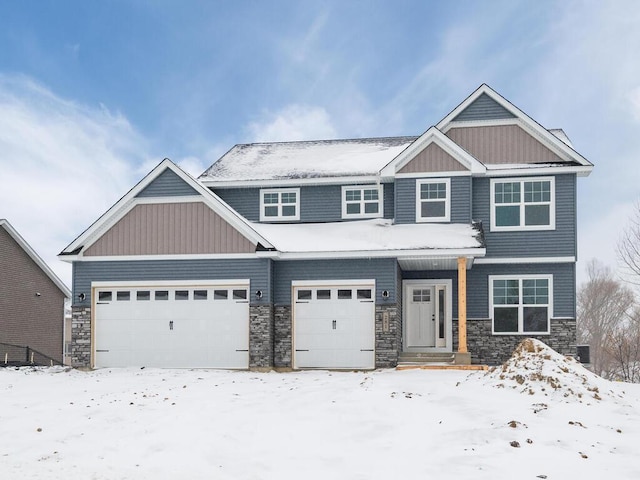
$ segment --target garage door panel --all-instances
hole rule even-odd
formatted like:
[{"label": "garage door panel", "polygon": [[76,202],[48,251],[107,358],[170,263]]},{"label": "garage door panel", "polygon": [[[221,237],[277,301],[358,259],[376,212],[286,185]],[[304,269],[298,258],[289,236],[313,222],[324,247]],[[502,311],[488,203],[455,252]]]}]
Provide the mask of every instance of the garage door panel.
[{"label": "garage door panel", "polygon": [[374,285],[349,285],[337,283],[329,286],[302,285],[294,287],[294,364],[296,368],[375,368],[375,354],[374,350],[375,338],[374,326],[375,306],[373,299]]},{"label": "garage door panel", "polygon": [[[249,328],[248,286],[159,287],[149,286],[128,289],[129,295],[125,295],[126,287],[97,289],[95,333],[96,342],[95,363],[96,367],[117,366],[141,366],[187,368],[248,368]],[[116,291],[122,292],[118,298]]]}]

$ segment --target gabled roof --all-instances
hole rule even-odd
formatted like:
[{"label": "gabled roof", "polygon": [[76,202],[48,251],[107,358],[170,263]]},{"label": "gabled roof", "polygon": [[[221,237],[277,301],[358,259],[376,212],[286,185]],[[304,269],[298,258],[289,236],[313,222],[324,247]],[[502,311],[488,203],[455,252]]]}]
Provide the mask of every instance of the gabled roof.
[{"label": "gabled roof", "polygon": [[0,219],[0,228],[4,228],[4,229],[28,255],[49,278],[67,298],[71,298],[71,292],[67,286],[62,282],[46,263],[25,240],[12,226],[6,219]]},{"label": "gabled roof", "polygon": [[392,176],[430,144],[435,143],[452,156],[456,160],[466,167],[472,174],[478,174],[486,172],[486,168],[480,162],[445,135],[434,127],[430,127],[426,132],[419,137],[381,170],[381,177]]},{"label": "gabled roof", "polygon": [[[494,102],[506,112],[500,119],[488,119],[487,123],[513,122],[515,121],[560,156],[576,163],[580,166],[587,167],[584,172],[589,174],[593,164],[572,148],[569,141],[567,142],[558,135],[546,129],[533,119],[486,84],[483,84],[477,89],[438,123],[435,127],[445,134],[451,128],[468,124],[473,124],[474,120],[467,120],[464,116],[460,117],[468,108],[473,108],[473,103],[479,100],[485,102],[489,99]],[[561,133],[566,139],[566,134]]]},{"label": "gabled roof", "polygon": [[217,182],[256,181],[318,179],[331,177],[376,176],[382,168],[415,141],[417,137],[395,137],[339,140],[305,141],[278,143],[261,143],[236,145],[201,175],[198,179],[209,186]]},{"label": "gabled roof", "polygon": [[149,185],[157,179],[162,178],[168,169],[186,183],[186,187],[193,190],[193,196],[197,196],[214,211],[235,228],[243,235],[257,245],[259,244],[266,248],[272,248],[271,244],[253,228],[250,222],[240,215],[216,195],[167,158],[158,164],[158,165],[86,230],[64,249],[59,255],[61,259],[66,261],[80,254],[96,241],[112,226],[136,205],[145,201],[147,197],[144,193]]}]

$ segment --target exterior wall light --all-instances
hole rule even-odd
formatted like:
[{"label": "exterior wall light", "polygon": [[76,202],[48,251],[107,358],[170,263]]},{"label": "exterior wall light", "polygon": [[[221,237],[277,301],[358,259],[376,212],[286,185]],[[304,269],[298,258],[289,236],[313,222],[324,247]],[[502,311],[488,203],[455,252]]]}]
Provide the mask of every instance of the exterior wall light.
[{"label": "exterior wall light", "polygon": [[388,300],[390,295],[390,292],[387,290],[383,290],[381,294],[381,295],[384,300]]},{"label": "exterior wall light", "polygon": [[261,299],[263,295],[263,292],[261,290],[257,290],[255,293],[255,295],[257,299]]}]

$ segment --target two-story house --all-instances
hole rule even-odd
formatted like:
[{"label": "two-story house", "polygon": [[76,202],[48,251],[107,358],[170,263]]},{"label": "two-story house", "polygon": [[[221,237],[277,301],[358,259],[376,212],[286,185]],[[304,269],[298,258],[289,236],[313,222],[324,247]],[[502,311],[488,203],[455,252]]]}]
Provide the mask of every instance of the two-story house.
[{"label": "two-story house", "polygon": [[59,255],[73,264],[73,357],[74,365],[249,368],[328,368],[365,369],[394,366],[419,354],[438,354],[458,363],[500,363],[523,337],[537,337],[564,354],[575,350],[576,180],[590,173],[593,165],[574,150],[562,130],[548,130],[484,84],[421,136],[235,145],[196,180],[167,159],[161,163]]}]

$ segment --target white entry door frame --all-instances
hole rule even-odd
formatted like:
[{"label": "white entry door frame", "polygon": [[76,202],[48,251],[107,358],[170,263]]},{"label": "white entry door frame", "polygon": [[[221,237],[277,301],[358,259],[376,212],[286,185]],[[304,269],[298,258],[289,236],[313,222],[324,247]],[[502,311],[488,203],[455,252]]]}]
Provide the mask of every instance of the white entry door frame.
[{"label": "white entry door frame", "polygon": [[453,352],[452,331],[452,279],[418,280],[403,280],[403,352]]}]

